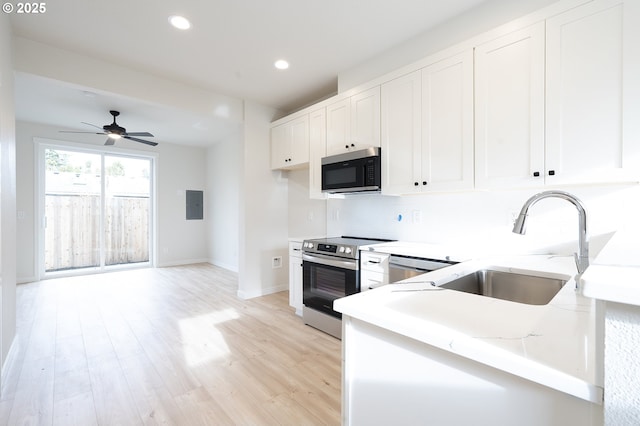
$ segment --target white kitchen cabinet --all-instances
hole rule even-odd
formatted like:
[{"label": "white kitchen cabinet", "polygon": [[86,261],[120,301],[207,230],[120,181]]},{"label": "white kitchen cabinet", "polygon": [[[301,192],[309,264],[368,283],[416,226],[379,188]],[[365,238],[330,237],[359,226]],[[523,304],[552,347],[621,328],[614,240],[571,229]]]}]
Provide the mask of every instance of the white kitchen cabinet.
[{"label": "white kitchen cabinet", "polygon": [[375,146],[380,147],[380,86],[370,89],[326,106],[326,155],[334,155]]},{"label": "white kitchen cabinet", "polygon": [[473,52],[469,50],[429,66],[422,70],[422,163],[420,179],[415,180],[429,191],[472,189],[474,180],[473,169]]},{"label": "white kitchen cabinet", "polygon": [[544,57],[545,53],[544,22],[506,35],[476,47],[475,52],[475,187],[481,189],[527,187],[544,185],[544,96],[545,80]]},{"label": "white kitchen cabinet", "polygon": [[289,241],[289,302],[290,306],[295,308],[296,315],[302,316],[303,301],[302,272],[302,241]]},{"label": "white kitchen cabinet", "polygon": [[279,125],[271,128],[271,169],[291,169],[299,167],[309,162],[309,115],[306,114]]},{"label": "white kitchen cabinet", "polygon": [[[591,2],[548,19],[546,35],[546,182],[552,184],[566,184],[638,180],[638,159],[640,140],[637,130],[633,133],[627,122],[638,121],[639,101],[633,98],[625,100],[623,94],[627,88],[637,87],[640,71],[637,61],[639,55],[630,49],[624,51],[625,45],[633,45],[637,51],[637,42],[640,38],[638,16],[634,22],[625,22],[625,13],[633,13],[633,8],[639,7],[629,2],[603,0]],[[629,102],[636,103],[633,108]]]},{"label": "white kitchen cabinet", "polygon": [[465,189],[473,189],[473,53],[469,50],[382,85],[382,116],[383,194],[404,194],[420,192]]},{"label": "white kitchen cabinet", "polygon": [[414,182],[421,180],[419,176],[421,172],[421,108],[422,86],[422,74],[420,70],[383,84],[381,88],[381,131],[382,193],[386,195],[402,194],[416,192],[422,188],[414,186]]},{"label": "white kitchen cabinet", "polygon": [[389,264],[390,254],[376,253],[361,251],[360,260],[360,285],[361,291],[366,291],[389,283]]},{"label": "white kitchen cabinet", "polygon": [[310,135],[309,142],[309,195],[311,199],[325,199],[326,195],[322,193],[321,170],[321,159],[326,156],[326,108],[321,108],[309,113],[309,131]]}]

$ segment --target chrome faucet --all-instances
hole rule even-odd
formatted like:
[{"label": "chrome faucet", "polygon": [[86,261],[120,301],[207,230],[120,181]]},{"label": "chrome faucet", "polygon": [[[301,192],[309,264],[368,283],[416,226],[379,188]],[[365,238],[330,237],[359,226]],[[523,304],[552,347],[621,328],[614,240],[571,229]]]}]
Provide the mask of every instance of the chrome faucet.
[{"label": "chrome faucet", "polygon": [[[525,234],[525,223],[529,208],[538,201],[545,198],[560,198],[569,201],[577,208],[579,216],[579,237],[578,241],[579,247],[579,254],[574,252],[574,256],[579,276],[586,270],[589,265],[589,256],[586,223],[586,211],[581,201],[573,195],[563,191],[552,190],[539,193],[528,199],[523,206],[519,215],[514,224],[513,233]],[[576,286],[579,280],[576,279]]]}]

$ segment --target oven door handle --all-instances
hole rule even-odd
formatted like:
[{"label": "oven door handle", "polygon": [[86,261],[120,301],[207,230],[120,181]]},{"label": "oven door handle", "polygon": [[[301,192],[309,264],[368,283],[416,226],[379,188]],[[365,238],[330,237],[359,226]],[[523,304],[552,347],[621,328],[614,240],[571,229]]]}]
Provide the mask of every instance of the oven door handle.
[{"label": "oven door handle", "polygon": [[311,255],[303,253],[302,257],[303,261],[320,264],[333,267],[352,270],[357,270],[357,261],[353,260],[341,260],[333,257],[316,254]]}]

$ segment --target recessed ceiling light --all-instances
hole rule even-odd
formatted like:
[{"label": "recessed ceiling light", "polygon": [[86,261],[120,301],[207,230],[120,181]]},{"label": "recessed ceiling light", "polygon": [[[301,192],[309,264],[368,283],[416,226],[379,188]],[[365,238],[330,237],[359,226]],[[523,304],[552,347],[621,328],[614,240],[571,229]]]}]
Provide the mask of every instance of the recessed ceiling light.
[{"label": "recessed ceiling light", "polygon": [[185,30],[189,29],[191,26],[189,20],[182,16],[175,15],[169,17],[169,21],[171,25],[178,29]]},{"label": "recessed ceiling light", "polygon": [[289,68],[289,63],[285,60],[277,60],[274,64],[274,65],[277,69],[284,70]]}]

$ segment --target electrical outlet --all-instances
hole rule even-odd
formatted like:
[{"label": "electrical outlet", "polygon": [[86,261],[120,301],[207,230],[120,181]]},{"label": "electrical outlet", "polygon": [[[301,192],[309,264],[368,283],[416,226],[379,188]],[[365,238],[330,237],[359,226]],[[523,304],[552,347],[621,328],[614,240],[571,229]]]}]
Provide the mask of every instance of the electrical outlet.
[{"label": "electrical outlet", "polygon": [[422,211],[420,210],[413,210],[412,213],[412,222],[418,224],[422,222]]},{"label": "electrical outlet", "polygon": [[272,268],[274,269],[283,267],[282,266],[282,258],[281,256],[277,256],[272,258]]}]

